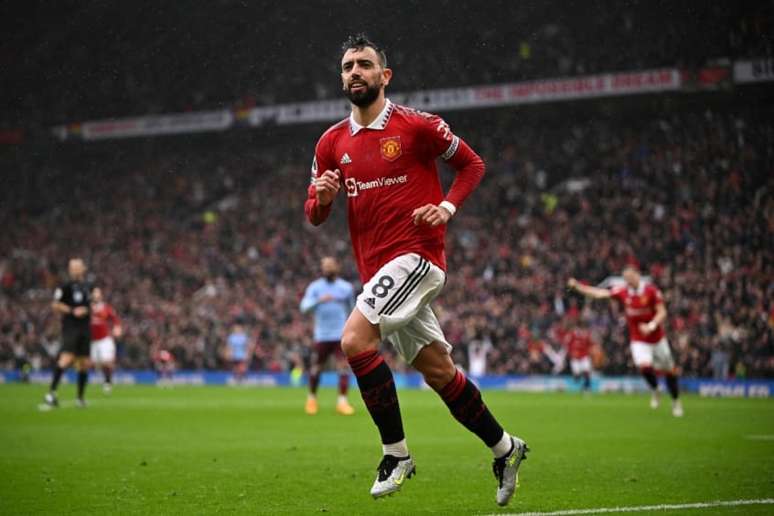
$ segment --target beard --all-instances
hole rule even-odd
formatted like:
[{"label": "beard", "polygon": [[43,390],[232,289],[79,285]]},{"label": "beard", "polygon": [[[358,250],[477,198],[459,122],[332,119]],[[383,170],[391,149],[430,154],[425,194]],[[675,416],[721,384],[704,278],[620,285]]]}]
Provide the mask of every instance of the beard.
[{"label": "beard", "polygon": [[344,88],[344,93],[351,103],[359,107],[366,107],[374,103],[378,97],[380,92],[380,87],[375,85],[373,86],[366,83],[366,87],[364,91],[360,91],[356,93],[351,90],[351,87]]},{"label": "beard", "polygon": [[324,276],[328,282],[333,282],[336,278],[336,273],[325,273]]}]

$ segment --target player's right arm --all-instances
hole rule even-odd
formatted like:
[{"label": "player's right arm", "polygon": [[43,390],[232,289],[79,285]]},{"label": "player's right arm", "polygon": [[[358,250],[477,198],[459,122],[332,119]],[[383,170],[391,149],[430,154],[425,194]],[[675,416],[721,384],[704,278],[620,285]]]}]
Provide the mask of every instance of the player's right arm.
[{"label": "player's right arm", "polygon": [[314,283],[308,286],[302,299],[299,308],[302,313],[306,313],[308,312],[318,305],[320,301],[317,290],[314,286]]},{"label": "player's right arm", "polygon": [[335,161],[331,158],[330,145],[325,133],[316,146],[311,172],[311,183],[308,189],[308,195],[304,206],[307,219],[314,225],[320,225],[329,217],[332,203],[341,187],[339,170],[335,168]]},{"label": "player's right arm", "polygon": [[609,289],[601,288],[583,284],[579,282],[574,278],[570,278],[567,283],[567,287],[587,297],[594,299],[609,299],[613,296]]}]

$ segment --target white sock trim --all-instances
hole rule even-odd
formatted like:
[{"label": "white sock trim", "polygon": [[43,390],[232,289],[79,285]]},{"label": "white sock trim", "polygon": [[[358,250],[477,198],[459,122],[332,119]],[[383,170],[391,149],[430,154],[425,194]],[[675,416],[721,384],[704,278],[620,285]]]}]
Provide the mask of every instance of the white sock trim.
[{"label": "white sock trim", "polygon": [[348,399],[346,395],[338,395],[337,402],[338,404],[347,403],[348,401]]},{"label": "white sock trim", "polygon": [[493,453],[495,458],[499,458],[504,456],[511,451],[512,442],[511,437],[508,433],[504,431],[500,441],[490,448]]},{"label": "white sock trim", "polygon": [[405,457],[409,456],[409,453],[406,440],[404,437],[404,439],[395,443],[389,444],[383,444],[383,455],[391,455],[397,457]]}]

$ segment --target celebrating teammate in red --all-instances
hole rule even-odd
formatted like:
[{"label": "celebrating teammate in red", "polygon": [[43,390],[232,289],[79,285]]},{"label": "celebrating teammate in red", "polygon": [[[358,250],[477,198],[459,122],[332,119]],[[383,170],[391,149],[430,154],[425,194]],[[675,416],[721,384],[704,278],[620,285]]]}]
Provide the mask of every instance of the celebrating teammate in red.
[{"label": "celebrating teammate in red", "polygon": [[582,322],[576,318],[569,321],[569,328],[558,336],[559,340],[569,356],[570,360],[570,365],[572,374],[576,381],[582,378],[583,382],[583,391],[589,392],[591,385],[591,349],[595,344],[590,332],[587,328],[584,328]]},{"label": "celebrating teammate in red", "polygon": [[572,277],[568,282],[568,287],[588,297],[595,299],[616,299],[623,305],[626,317],[633,361],[652,391],[651,407],[655,409],[659,405],[657,371],[665,375],[667,386],[673,401],[672,410],[674,417],[681,417],[684,413],[679,397],[678,379],[675,372],[675,365],[663,326],[667,314],[661,291],[654,285],[643,281],[637,266],[627,265],[622,274],[626,284],[612,289],[600,288],[582,284]]},{"label": "celebrating teammate in red", "polygon": [[118,338],[122,335],[121,322],[112,306],[104,300],[102,290],[96,286],[92,291],[91,334],[91,360],[95,368],[100,368],[104,376],[103,392],[110,393],[112,389],[112,374],[115,366],[116,352],[116,345],[113,337]]},{"label": "celebrating teammate in red", "polygon": [[[361,34],[344,42],[341,69],[342,87],[352,106],[351,116],[326,130],[316,147],[305,210],[308,220],[316,226],[324,222],[343,183],[347,198],[349,227],[354,253],[364,287],[344,327],[341,344],[358,382],[366,406],[380,433],[384,453],[370,494],[377,498],[400,490],[405,478],[411,477],[416,470],[405,439],[399,404],[392,373],[378,351],[383,338],[389,339],[403,358],[423,375],[425,380],[442,398],[455,418],[489,446],[495,455],[493,469],[498,482],[496,502],[505,506],[516,490],[518,468],[528,449],[525,442],[506,433],[486,407],[476,386],[456,369],[450,355],[450,347],[430,306],[446,283],[444,242],[446,225],[484,175],[484,161],[439,117],[394,104],[385,98],[385,89],[392,76],[383,51]],[[456,177],[445,197],[442,191],[435,162],[440,157],[456,170]]]}]

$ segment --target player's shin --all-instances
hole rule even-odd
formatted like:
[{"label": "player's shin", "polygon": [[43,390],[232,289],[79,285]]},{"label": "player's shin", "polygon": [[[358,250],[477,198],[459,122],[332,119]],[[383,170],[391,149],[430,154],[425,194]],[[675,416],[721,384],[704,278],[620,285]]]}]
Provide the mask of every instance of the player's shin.
[{"label": "player's shin", "polygon": [[[387,447],[401,442],[405,443],[402,421],[398,399],[392,373],[377,350],[367,350],[347,358],[356,378],[365,404],[373,420],[379,431],[383,445]],[[400,450],[390,450],[400,452],[404,456],[409,455],[404,443]]]},{"label": "player's shin", "polygon": [[346,397],[348,392],[349,384],[349,374],[344,372],[339,374],[338,390],[340,396]]},{"label": "player's shin", "polygon": [[671,373],[667,373],[665,377],[667,387],[672,399],[677,400],[679,397],[679,390],[678,377]]},{"label": "player's shin", "polygon": [[497,458],[509,453],[512,445],[510,437],[503,429],[490,412],[483,401],[479,389],[458,369],[454,378],[438,392],[448,407],[453,416],[464,426],[479,437],[492,451]]},{"label": "player's shin", "polygon": [[653,368],[649,366],[639,368],[642,376],[652,391],[653,390],[657,390],[658,386],[658,381],[655,372]]},{"label": "player's shin", "polygon": [[317,391],[319,386],[320,376],[320,370],[314,367],[309,374],[309,390],[311,395],[316,396]]}]

